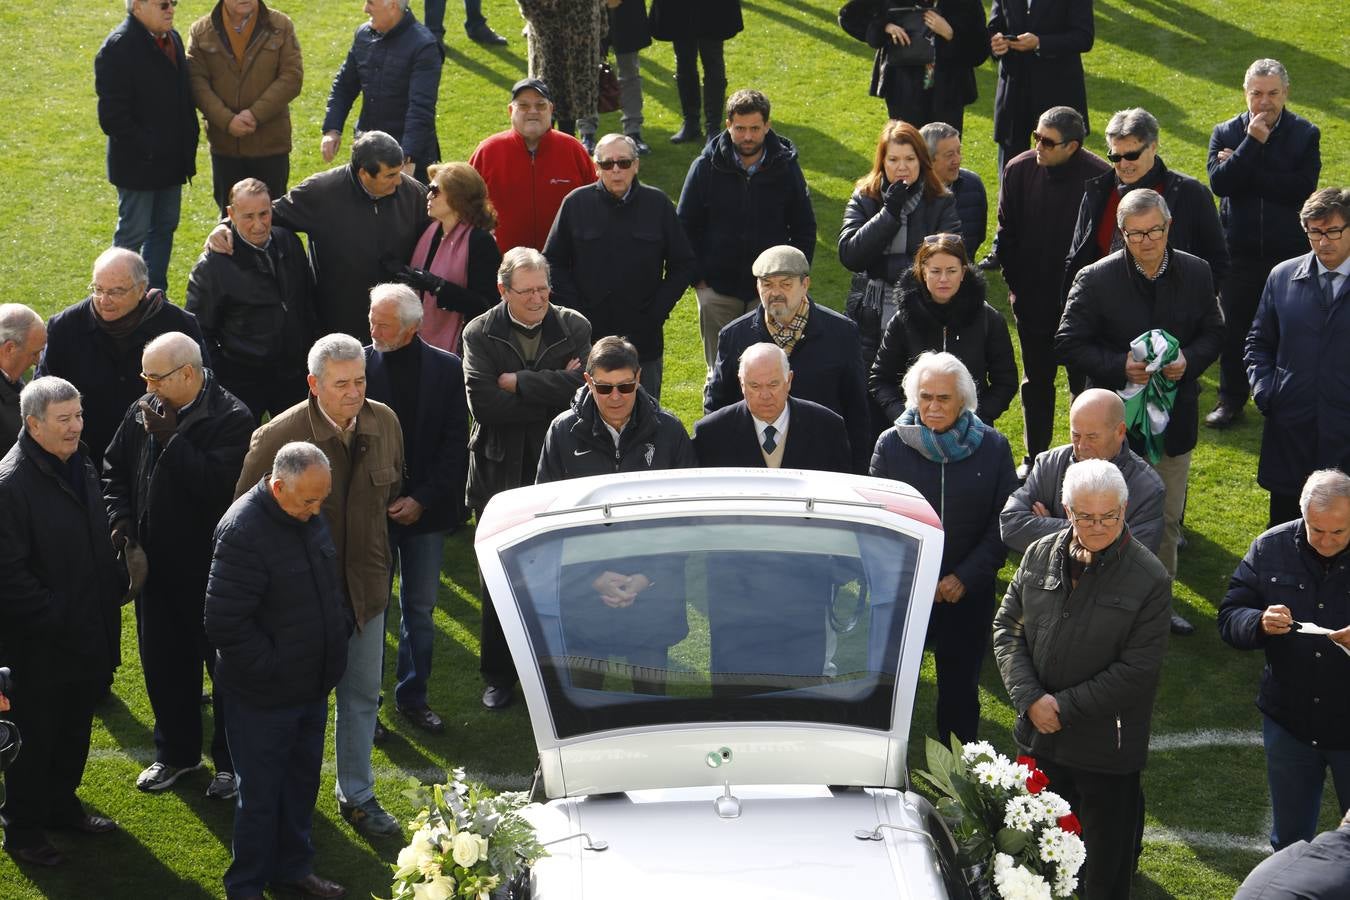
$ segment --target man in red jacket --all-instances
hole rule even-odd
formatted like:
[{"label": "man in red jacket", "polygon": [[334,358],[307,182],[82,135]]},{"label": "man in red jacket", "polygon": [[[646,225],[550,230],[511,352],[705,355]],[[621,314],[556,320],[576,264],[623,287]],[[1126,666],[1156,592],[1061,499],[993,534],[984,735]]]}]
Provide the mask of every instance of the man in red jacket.
[{"label": "man in red jacket", "polygon": [[526,78],[515,83],[509,108],[511,128],[483,139],[468,161],[485,179],[490,199],[498,214],[497,243],[503,253],[518,246],[542,250],[562,200],[575,188],[594,183],[597,177],[591,158],[576,138],[552,128],[553,106],[547,85],[538,78]]}]

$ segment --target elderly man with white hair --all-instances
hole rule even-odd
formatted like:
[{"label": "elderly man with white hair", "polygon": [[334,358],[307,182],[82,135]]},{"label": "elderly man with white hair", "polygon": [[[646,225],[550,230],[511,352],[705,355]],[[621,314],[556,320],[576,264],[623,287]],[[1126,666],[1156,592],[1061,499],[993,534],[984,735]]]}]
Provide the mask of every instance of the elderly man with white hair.
[{"label": "elderly man with white hair", "polygon": [[918,490],[937,512],[945,533],[941,570],[928,627],[928,643],[934,651],[938,693],[936,715],[939,738],[945,744],[954,733],[963,743],[976,740],[980,720],[979,677],[995,603],[994,580],[1008,553],[999,536],[999,513],[1017,483],[1009,443],[999,432],[976,417],[977,392],[973,377],[959,358],[949,353],[923,352],[909,368],[902,379],[908,407],[876,443],[870,469],[872,475],[904,482]]},{"label": "elderly man with white hair", "polygon": [[0,304],[0,454],[7,452],[17,439],[23,425],[20,409],[20,393],[24,385],[22,377],[37,362],[46,343],[47,329],[41,316],[27,306],[15,303]]},{"label": "elderly man with white hair", "polygon": [[337,763],[337,794],[341,815],[358,830],[371,836],[400,834],[399,823],[377,803],[370,757],[376,724],[383,656],[384,617],[389,598],[391,558],[387,524],[389,507],[400,499],[405,456],[401,429],[395,412],[384,404],[366,398],[366,362],[361,344],[346,334],[330,334],[317,340],[308,355],[310,398],[282,413],[255,431],[236,490],[237,497],[259,483],[282,446],[295,440],[312,443],[324,451],[331,465],[333,489],[322,506],[332,536],[341,583],[357,625],[349,641],[345,673],[336,688],[335,738]]},{"label": "elderly man with white hair", "polygon": [[397,415],[401,428],[406,460],[402,492],[387,509],[392,560],[398,565],[401,614],[397,658],[396,711],[421,730],[439,734],[445,728],[441,719],[428,705],[427,690],[431,671],[434,630],[431,615],[436,603],[445,538],[465,521],[464,496],[467,474],[468,415],[462,364],[457,356],[427,344],[419,336],[424,309],[420,295],[405,284],[382,284],[372,288],[369,318],[372,343],[364,349],[369,398],[387,404]]},{"label": "elderly man with white hair", "polygon": [[[200,704],[203,667],[214,672],[214,650],[207,642],[202,619],[214,528],[230,504],[255,423],[248,408],[218,383],[210,369],[203,366],[200,347],[184,333],[170,332],[150,341],[141,355],[146,394],[130,405],[104,456],[104,493],[114,545],[131,553],[139,546],[148,564],[148,574],[136,603],[140,658],[154,718],[155,760],[135,780],[140,791],[166,791],[184,774],[201,768],[203,731]],[[210,748],[216,773],[206,792],[212,799],[230,799],[236,792],[234,771],[226,741],[221,691],[213,694],[215,728]]]},{"label": "elderly man with white hair", "polygon": [[1074,463],[1065,473],[1062,496],[1069,527],[1030,544],[994,619],[993,648],[1004,683],[1017,714],[1013,735],[1021,752],[1031,755],[1081,820],[1088,861],[1079,876],[1083,894],[1093,900],[1128,897],[1143,817],[1140,772],[1146,763],[1152,712],[1168,638],[1171,579],[1155,555],[1131,536],[1124,525],[1129,499],[1125,478],[1113,462],[1095,458]]},{"label": "elderly man with white hair", "polygon": [[1326,772],[1330,767],[1341,813],[1350,809],[1350,693],[1344,689],[1350,678],[1350,553],[1350,477],[1336,468],[1314,471],[1303,485],[1300,500],[1301,517],[1273,527],[1256,538],[1232,576],[1218,614],[1219,633],[1228,644],[1240,650],[1264,650],[1266,662],[1256,703],[1263,715],[1263,731],[1273,818],[1270,842],[1276,851],[1299,841],[1310,841],[1317,832]]}]

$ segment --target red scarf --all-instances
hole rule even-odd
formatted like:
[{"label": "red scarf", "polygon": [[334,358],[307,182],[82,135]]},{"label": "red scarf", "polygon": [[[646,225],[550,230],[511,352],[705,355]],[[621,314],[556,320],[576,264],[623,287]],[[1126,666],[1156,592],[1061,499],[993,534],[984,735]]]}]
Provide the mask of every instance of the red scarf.
[{"label": "red scarf", "polygon": [[177,67],[178,63],[176,48],[170,34],[166,32],[163,36],[154,37],[156,44],[174,66]]},{"label": "red scarf", "polygon": [[[467,263],[469,239],[473,229],[467,221],[460,221],[447,233],[442,236],[433,258],[428,261],[431,244],[436,233],[443,226],[438,222],[433,222],[422,235],[414,250],[412,264],[459,286],[467,287]],[[459,354],[460,335],[465,323],[463,313],[440,309],[435,294],[423,292],[422,297],[424,316],[420,332],[422,339],[429,344],[452,353]]]}]

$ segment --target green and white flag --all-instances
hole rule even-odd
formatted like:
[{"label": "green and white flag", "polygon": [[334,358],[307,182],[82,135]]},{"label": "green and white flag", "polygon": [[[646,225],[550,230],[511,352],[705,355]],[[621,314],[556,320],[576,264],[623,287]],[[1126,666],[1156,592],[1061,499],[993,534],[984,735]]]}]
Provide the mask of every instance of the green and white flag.
[{"label": "green and white flag", "polygon": [[1126,388],[1117,392],[1125,403],[1125,417],[1128,433],[1143,442],[1147,459],[1152,463],[1157,464],[1163,456],[1163,433],[1168,425],[1177,390],[1176,383],[1162,374],[1162,369],[1178,359],[1179,343],[1173,336],[1160,329],[1152,329],[1131,342],[1130,351],[1134,360],[1145,363],[1151,378],[1144,384],[1128,384]]}]

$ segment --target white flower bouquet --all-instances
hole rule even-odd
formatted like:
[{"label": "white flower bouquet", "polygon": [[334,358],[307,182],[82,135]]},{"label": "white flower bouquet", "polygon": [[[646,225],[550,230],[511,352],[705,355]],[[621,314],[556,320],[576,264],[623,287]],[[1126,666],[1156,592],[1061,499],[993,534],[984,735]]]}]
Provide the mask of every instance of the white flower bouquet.
[{"label": "white flower bouquet", "polygon": [[408,845],[399,854],[393,868],[392,900],[487,900],[527,873],[528,867],[547,854],[536,839],[534,828],[518,811],[529,803],[524,792],[494,793],[483,784],[466,781],[464,769],[456,768],[448,784],[414,788],[407,793],[423,808],[408,824],[414,832]]},{"label": "white flower bouquet", "polygon": [[1050,782],[1031,757],[1019,757],[1013,762],[982,741],[964,746],[953,736],[950,749],[929,738],[926,743],[929,770],[915,773],[940,793],[937,809],[951,829],[958,848],[959,863],[973,879],[972,886],[987,892],[991,887],[1002,900],[1046,900],[1076,896],[1077,874],[1086,858],[1079,822],[1064,799],[1046,788]]}]

